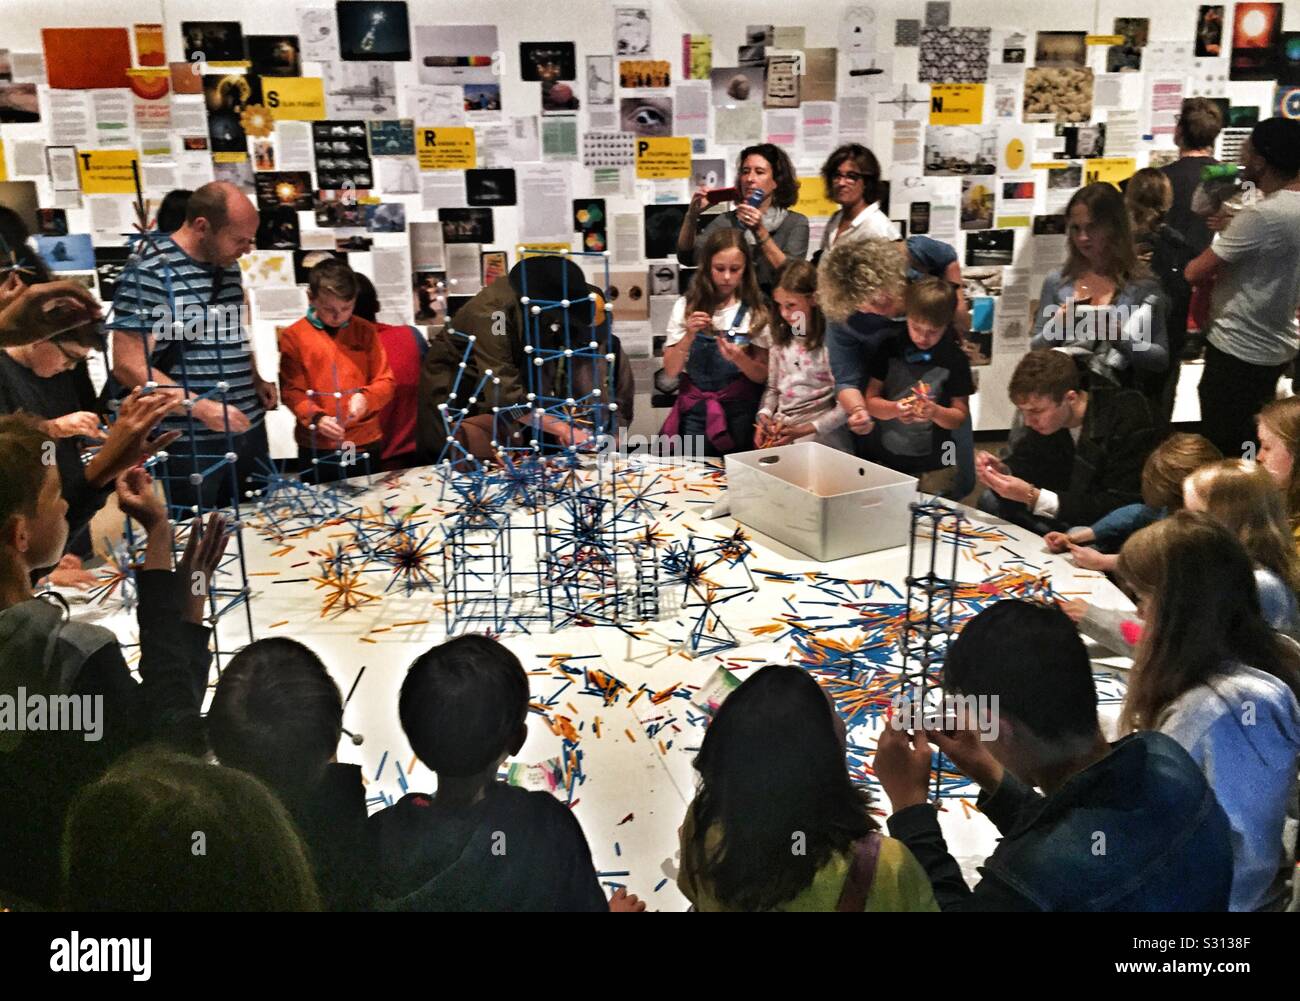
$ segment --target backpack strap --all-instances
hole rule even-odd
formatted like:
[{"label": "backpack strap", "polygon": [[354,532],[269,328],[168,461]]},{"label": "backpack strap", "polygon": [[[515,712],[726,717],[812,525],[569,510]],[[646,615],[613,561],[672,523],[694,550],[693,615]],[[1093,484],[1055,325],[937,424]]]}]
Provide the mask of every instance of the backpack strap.
[{"label": "backpack strap", "polygon": [[879,831],[873,831],[853,844],[852,857],[849,870],[836,908],[836,912],[851,912],[860,913],[864,910],[874,879],[882,837]]}]

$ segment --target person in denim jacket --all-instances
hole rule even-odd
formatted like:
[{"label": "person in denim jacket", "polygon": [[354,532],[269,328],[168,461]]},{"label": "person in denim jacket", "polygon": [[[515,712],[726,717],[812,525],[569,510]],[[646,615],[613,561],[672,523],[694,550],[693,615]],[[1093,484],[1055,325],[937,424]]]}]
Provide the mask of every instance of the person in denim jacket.
[{"label": "person in denim jacket", "polygon": [[[1157,732],[1135,732],[1112,744],[1100,733],[1092,669],[1085,649],[1068,618],[1056,608],[1020,600],[1004,600],[969,621],[947,654],[943,674],[944,692],[987,700],[996,729],[909,732],[886,725],[873,766],[894,810],[888,821],[889,834],[904,842],[928,872],[940,909],[987,911],[1222,911],[1228,907],[1233,862],[1228,820],[1193,758],[1172,738]],[[934,744],[981,787],[978,807],[998,828],[1002,839],[982,868],[982,881],[970,889],[946,846],[934,806],[926,801]]]}]

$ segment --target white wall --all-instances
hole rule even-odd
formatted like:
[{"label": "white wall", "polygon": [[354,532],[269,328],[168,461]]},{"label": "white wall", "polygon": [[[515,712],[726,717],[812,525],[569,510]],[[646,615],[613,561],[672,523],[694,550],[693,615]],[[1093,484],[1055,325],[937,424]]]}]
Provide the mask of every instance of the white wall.
[{"label": "white wall", "polygon": [[[550,0],[541,2],[410,0],[411,24],[496,23],[503,56],[502,96],[504,116],[539,113],[539,85],[519,79],[519,41],[574,40],[577,47],[577,95],[585,96],[583,56],[613,52],[613,6],[611,0]],[[139,22],[164,22],[169,61],[184,59],[179,24],[185,20],[238,19],[246,34],[296,32],[298,6],[333,6],[316,2],[299,4],[261,0],[229,0],[217,6],[209,0],[0,0],[1,45],[18,52],[40,50],[40,28],[60,26],[126,26]],[[799,0],[753,0],[739,5],[708,0],[629,0],[624,6],[646,6],[652,11],[652,57],[671,61],[674,84],[680,78],[682,33],[712,34],[715,66],[732,65],[747,24],[805,25],[808,46],[835,46],[845,4]],[[1031,33],[1038,29],[1079,30],[1108,35],[1114,16],[1149,16],[1151,40],[1191,40],[1199,4],[1193,0],[1161,0],[1155,3],[1109,0],[1062,5],[1026,0],[954,0],[951,24],[1023,29]],[[894,82],[916,81],[917,49],[893,49],[894,18],[924,18],[924,4],[917,1],[875,3],[880,48],[895,51]],[[1005,427],[1011,410],[1002,390],[1015,356],[998,356],[981,377],[983,390],[975,402],[979,428]],[[1238,103],[1262,103],[1262,117],[1270,114],[1272,84],[1225,83],[1220,91]],[[515,262],[516,210],[495,208],[496,248],[507,249]],[[16,140],[43,138],[45,124],[3,126],[7,147]],[[607,199],[608,215],[636,210],[653,195],[641,189],[634,198]],[[265,375],[273,369],[273,334],[261,323],[257,333]],[[890,158],[892,130],[888,122],[876,124],[874,148],[886,164]],[[572,195],[590,194],[588,170],[573,162],[568,168]],[[823,156],[806,157],[792,149],[800,173],[814,173]],[[397,64],[398,86],[416,82],[413,63]],[[418,196],[398,197],[408,203],[408,219],[437,218],[418,209]],[[638,430],[652,430],[657,420],[641,400]],[[1300,3],[1287,11],[1287,27],[1300,28]],[[69,212],[71,229],[88,231],[83,213]],[[734,158],[735,148],[721,149],[710,144],[709,153]],[[306,63],[303,75],[320,75],[319,64]],[[41,180],[42,204],[50,204],[48,182]],[[361,270],[368,270],[367,255],[352,255]],[[375,242],[404,242],[403,236],[388,236]],[[1024,235],[1018,236],[1018,255],[1024,252]],[[579,131],[585,128],[586,108],[579,119]],[[906,210],[895,208],[895,217],[906,217]],[[309,213],[302,215],[304,226],[311,226]]]}]

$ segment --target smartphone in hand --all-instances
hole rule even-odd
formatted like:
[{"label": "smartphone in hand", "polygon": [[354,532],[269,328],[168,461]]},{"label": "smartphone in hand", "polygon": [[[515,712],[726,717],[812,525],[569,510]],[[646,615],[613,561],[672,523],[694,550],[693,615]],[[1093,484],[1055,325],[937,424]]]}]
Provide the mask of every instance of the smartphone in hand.
[{"label": "smartphone in hand", "polygon": [[740,190],[736,187],[729,187],[709,190],[705,194],[707,205],[714,205],[722,202],[739,200],[740,196]]}]

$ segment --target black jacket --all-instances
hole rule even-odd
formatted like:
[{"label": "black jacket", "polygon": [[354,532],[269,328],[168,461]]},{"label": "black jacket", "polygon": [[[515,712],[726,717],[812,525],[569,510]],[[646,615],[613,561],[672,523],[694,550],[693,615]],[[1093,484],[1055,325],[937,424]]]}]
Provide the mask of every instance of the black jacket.
[{"label": "black jacket", "polygon": [[1227,911],[1232,879],[1232,832],[1226,816],[1196,763],[1177,742],[1158,732],[1141,732],[1119,740],[1105,758],[1071,777],[1053,796],[1045,798],[1008,773],[994,795],[980,794],[978,805],[1003,837],[981,870],[982,881],[971,891],[945,844],[933,805],[922,804],[899,811],[888,820],[889,834],[903,841],[926,870],[941,910],[987,911]]},{"label": "black jacket", "polygon": [[448,809],[426,795],[410,794],[369,819],[379,858],[379,905],[382,909],[406,911],[608,911],[608,904],[596,876],[587,840],[571,810],[551,795],[492,782],[482,801],[463,809]]},{"label": "black jacket", "polygon": [[359,765],[331,763],[311,794],[300,802],[286,802],[308,849],[321,895],[327,909],[334,911],[353,911],[369,909],[373,892],[374,862],[366,830],[367,817],[364,786]]},{"label": "black jacket", "polygon": [[1056,518],[1070,525],[1089,525],[1118,507],[1141,502],[1141,472],[1146,459],[1157,444],[1158,434],[1148,400],[1140,391],[1102,388],[1092,390],[1077,446],[1066,428],[1047,436],[1022,428],[1005,460],[1014,475],[1058,495],[1060,502]]},{"label": "black jacket", "polygon": [[[28,732],[0,753],[0,887],[36,905],[55,906],[59,898],[61,837],[65,812],[78,790],[96,779],[121,754],[145,742],[157,739],[187,753],[204,754],[205,743],[200,711],[211,661],[208,628],[181,621],[185,589],[172,571],[152,570],[137,573],[140,646],[140,684],[133,679],[115,635],[101,627],[72,622],[57,626],[60,617],[39,597],[0,612],[0,693],[13,697],[21,686],[30,694],[102,696],[102,731],[99,740],[86,740],[83,732]],[[42,664],[42,653],[49,650],[48,663]]]}]

